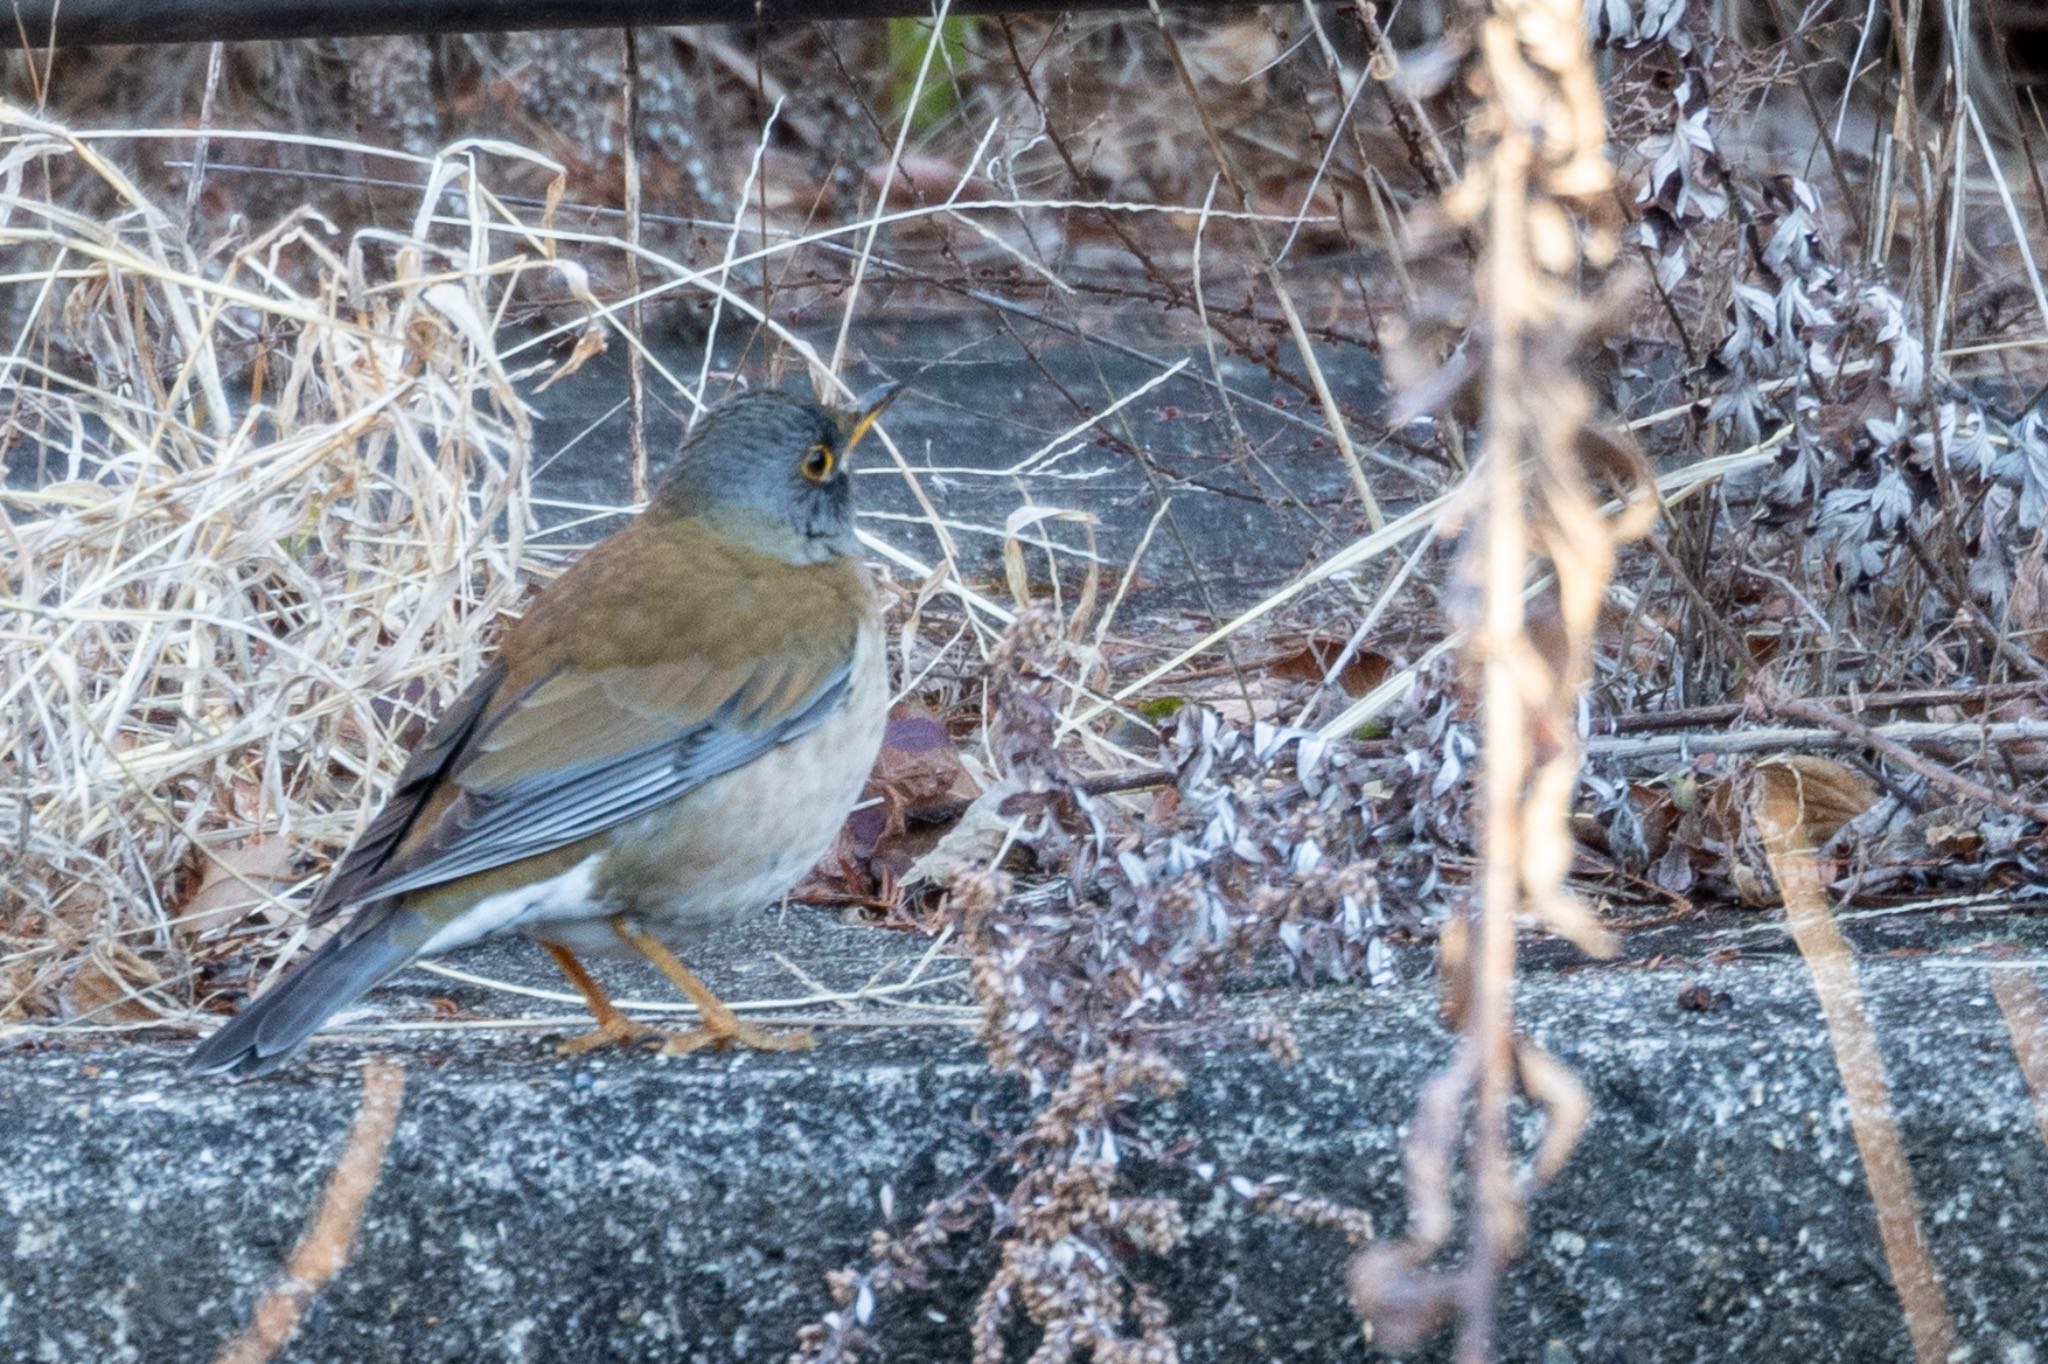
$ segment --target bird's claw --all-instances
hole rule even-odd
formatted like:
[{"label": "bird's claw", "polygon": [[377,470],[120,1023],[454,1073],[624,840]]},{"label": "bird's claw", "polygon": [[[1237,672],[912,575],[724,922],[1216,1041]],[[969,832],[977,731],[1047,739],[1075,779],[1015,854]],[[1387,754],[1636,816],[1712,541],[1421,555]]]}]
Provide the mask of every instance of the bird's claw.
[{"label": "bird's claw", "polygon": [[722,1050],[736,1041],[752,1050],[769,1051],[789,1051],[810,1049],[816,1042],[808,1030],[770,1031],[737,1019],[733,1019],[723,1025],[702,1026],[683,1033],[670,1034],[658,1051],[663,1056],[687,1055],[708,1047]]}]

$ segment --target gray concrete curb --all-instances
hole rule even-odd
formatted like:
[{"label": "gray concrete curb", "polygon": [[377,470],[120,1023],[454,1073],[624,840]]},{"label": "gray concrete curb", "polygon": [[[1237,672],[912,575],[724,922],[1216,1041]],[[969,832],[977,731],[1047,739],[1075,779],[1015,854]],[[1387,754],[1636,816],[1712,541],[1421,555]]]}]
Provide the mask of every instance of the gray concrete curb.
[{"label": "gray concrete curb", "polygon": [[[410,1043],[403,1115],[349,1265],[312,1308],[282,1358],[295,1361],[754,1361],[786,1358],[797,1326],[828,1308],[824,1271],[860,1259],[887,1183],[901,1216],[968,1177],[1029,1111],[1014,1088],[991,1080],[959,1030],[834,1031],[809,1055],[554,1059],[531,1033]],[[1686,1013],[1677,998],[1697,972],[1599,969],[1536,976],[1521,1006],[1532,1033],[1581,1072],[1598,1109],[1568,1172],[1537,1204],[1530,1254],[1510,1272],[1502,1358],[1562,1361],[1795,1360],[1805,1364],[1909,1359],[1815,998],[1797,962],[1733,965],[1711,979],[1733,999],[1722,1013]],[[234,1087],[177,1076],[181,1047],[138,1045],[1,1054],[0,1360],[207,1361],[237,1330],[302,1231],[359,1100],[359,1048],[335,1043],[271,1081]],[[2048,1156],[1985,973],[1894,960],[1862,964],[1936,1261],[1972,1360],[2030,1361],[2048,1333]],[[1199,1155],[1251,1176],[1288,1173],[1302,1192],[1367,1205],[1389,1232],[1400,1227],[1399,1138],[1419,1083],[1447,1053],[1427,985],[1374,993],[1329,989],[1280,998],[1303,1040],[1304,1060],[1283,1067],[1252,1048],[1197,1058],[1184,1093],[1145,1112],[1150,1132],[1200,1134]],[[1340,1285],[1348,1251],[1337,1233],[1263,1219],[1175,1174],[1144,1179],[1187,1196],[1195,1236],[1159,1273],[1190,1362],[1366,1359]],[[989,1260],[979,1251],[925,1292],[883,1304],[878,1360],[966,1360],[965,1319]]]}]

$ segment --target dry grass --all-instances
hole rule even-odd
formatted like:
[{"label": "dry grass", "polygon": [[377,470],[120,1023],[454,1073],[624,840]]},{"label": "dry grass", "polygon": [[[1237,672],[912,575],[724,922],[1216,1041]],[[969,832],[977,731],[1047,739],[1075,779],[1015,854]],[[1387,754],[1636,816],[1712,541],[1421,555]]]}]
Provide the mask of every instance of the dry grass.
[{"label": "dry grass", "polygon": [[[344,847],[369,812],[363,794],[394,772],[418,726],[475,674],[497,618],[554,565],[532,548],[530,392],[573,371],[603,339],[619,304],[599,304],[574,253],[619,248],[506,207],[487,182],[505,158],[560,169],[505,144],[473,144],[416,164],[426,188],[408,232],[361,232],[342,242],[318,219],[295,215],[222,260],[200,262],[178,228],[88,140],[11,110],[12,172],[0,230],[42,293],[15,342],[13,365],[42,382],[13,389],[15,428],[63,465],[7,492],[9,631],[0,670],[13,737],[6,766],[9,934],[0,1017],[59,1014],[77,1023],[158,1021],[187,1015],[194,964],[254,929],[286,952],[297,921],[285,898],[310,865],[300,855]],[[539,279],[577,295],[587,310],[568,330],[588,340],[557,361],[527,338],[505,336],[505,316]],[[93,174],[130,212],[105,224],[66,211],[28,187]],[[666,276],[728,293],[685,268],[662,261]]]},{"label": "dry grass", "polygon": [[[12,854],[0,954],[0,1019],[61,1020],[66,1027],[142,1027],[191,1019],[207,965],[251,955],[280,963],[301,946],[296,897],[361,827],[420,726],[478,670],[497,620],[558,565],[562,532],[620,509],[550,509],[534,499],[531,400],[601,348],[625,348],[668,404],[694,411],[730,376],[671,372],[629,324],[652,304],[702,310],[710,329],[757,329],[780,366],[824,376],[832,366],[780,312],[819,287],[786,284],[772,316],[750,278],[802,279],[805,260],[851,265],[836,296],[840,350],[882,282],[930,284],[981,259],[1020,261],[1056,295],[1102,277],[1083,261],[1069,265],[1078,286],[1028,259],[1047,224],[1085,212],[1174,263],[1252,232],[1329,231],[1331,216],[1019,191],[1045,179],[1039,160],[1011,161],[1008,195],[968,173],[1015,132],[968,122],[970,104],[952,119],[980,150],[951,185],[930,181],[930,151],[907,187],[838,218],[786,207],[771,179],[780,111],[770,113],[734,214],[707,265],[590,226],[592,213],[561,207],[571,167],[503,140],[468,139],[432,156],[318,136],[161,127],[79,134],[47,117],[8,108],[0,236],[17,260],[9,431],[30,467],[5,490],[8,567],[0,689],[9,728],[0,829]],[[909,690],[935,673],[968,674],[1015,615],[1001,591],[963,579],[952,553],[962,531],[1009,540],[1012,588],[1098,569],[1051,532],[1089,519],[1042,504],[989,527],[947,518],[885,431],[885,447],[942,550],[937,564],[904,552],[882,519],[863,533],[912,606],[900,629]],[[200,203],[241,166],[319,159],[379,167],[379,227],[339,231],[309,202],[211,244],[196,238],[173,203]],[[1109,731],[1136,718],[1103,689],[1133,563],[1103,566],[1106,609],[1082,612],[1094,649],[1063,685],[1063,712],[1098,765],[1136,761]],[[1183,359],[1082,414],[1065,432],[1001,470],[952,470],[953,477],[1030,476],[1188,367]],[[1226,42],[1192,45],[1187,79],[1198,96],[1257,73]],[[1306,570],[1287,598],[1362,564],[1356,551]],[[906,156],[908,119],[886,132],[883,174]],[[1230,386],[1212,348],[1205,382],[1226,401],[1253,401]],[[1236,31],[1254,54],[1277,55],[1263,29]],[[187,149],[201,142],[211,163],[195,172]],[[1115,660],[1149,661],[1149,641]]]},{"label": "dry grass", "polygon": [[[505,304],[530,271],[556,272],[534,239],[500,233],[484,177],[494,151],[466,148],[420,167],[432,184],[410,233],[337,236],[318,218],[292,215],[223,259],[206,260],[94,142],[15,110],[0,111],[9,140],[0,233],[36,298],[11,350],[11,428],[59,465],[6,492],[7,632],[0,656],[0,714],[7,715],[5,842],[12,851],[0,1016],[61,1013],[82,1021],[160,1021],[189,1009],[194,955],[257,904],[256,924],[291,924],[282,898],[304,870],[292,848],[335,849],[360,827],[364,785],[396,770],[411,728],[475,673],[493,616],[519,602],[529,563],[529,417],[515,385],[533,376],[502,361],[494,335]],[[68,211],[37,188],[90,175],[125,211],[102,221]]]}]

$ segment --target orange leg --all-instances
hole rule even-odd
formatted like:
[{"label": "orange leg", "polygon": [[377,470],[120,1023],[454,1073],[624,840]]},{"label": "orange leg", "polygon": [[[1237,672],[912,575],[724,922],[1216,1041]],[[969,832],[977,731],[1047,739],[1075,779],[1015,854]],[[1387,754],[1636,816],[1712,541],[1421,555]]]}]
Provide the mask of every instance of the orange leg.
[{"label": "orange leg", "polygon": [[617,1009],[601,985],[567,949],[551,943],[542,943],[558,966],[582,996],[587,1007],[598,1025],[596,1030],[570,1038],[558,1044],[557,1053],[564,1055],[574,1055],[606,1045],[626,1045],[651,1038],[667,1036],[661,1030],[635,1022]]},{"label": "orange leg", "polygon": [[615,932],[667,975],[697,1007],[703,1021],[699,1027],[683,1033],[670,1034],[660,1050],[663,1055],[687,1054],[707,1046],[722,1048],[736,1041],[753,1049],[775,1051],[805,1049],[815,1044],[807,1031],[772,1033],[739,1019],[669,948],[642,930],[623,914],[609,920]]}]

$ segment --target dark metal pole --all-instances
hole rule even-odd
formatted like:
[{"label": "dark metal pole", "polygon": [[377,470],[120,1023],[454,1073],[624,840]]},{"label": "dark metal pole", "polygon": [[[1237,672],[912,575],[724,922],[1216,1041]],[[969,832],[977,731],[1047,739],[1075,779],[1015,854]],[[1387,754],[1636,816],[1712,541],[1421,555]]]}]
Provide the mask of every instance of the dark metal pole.
[{"label": "dark metal pole", "polygon": [[[879,19],[930,15],[935,7],[927,0],[0,0],[0,40],[13,47],[25,40],[32,48],[462,32]],[[956,0],[948,12],[964,14],[1073,9],[1147,9],[1145,0]],[[1247,5],[1247,0],[1171,0],[1170,8],[1219,8]]]}]

